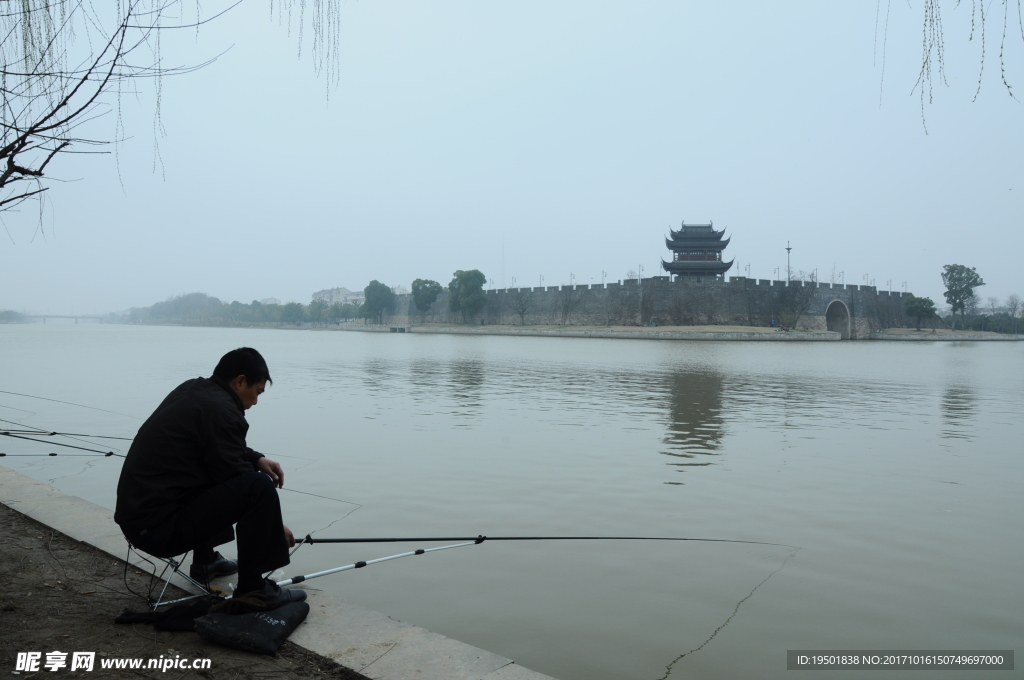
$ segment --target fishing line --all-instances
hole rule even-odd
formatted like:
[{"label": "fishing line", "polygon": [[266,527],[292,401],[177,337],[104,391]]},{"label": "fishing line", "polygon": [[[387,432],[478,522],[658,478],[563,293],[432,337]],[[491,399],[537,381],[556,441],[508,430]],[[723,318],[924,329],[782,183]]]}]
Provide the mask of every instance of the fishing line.
[{"label": "fishing line", "polygon": [[59,400],[32,395],[8,391],[0,390],[0,394],[7,394],[42,400],[74,406],[118,415],[131,418],[138,420],[140,417],[110,410]]},{"label": "fishing line", "polygon": [[[311,496],[324,499],[356,506],[351,510],[318,531],[329,529],[334,524],[344,519],[362,507],[364,505],[344,500],[328,497],[317,494],[291,489],[283,486],[282,489],[294,493]],[[306,544],[304,540],[299,540],[289,553],[289,557],[295,554],[302,546]]]},{"label": "fishing line", "polygon": [[[33,426],[24,424],[18,421],[13,421],[2,419],[0,419],[0,422],[16,425],[23,427],[35,427]],[[33,428],[40,432],[45,432],[40,428]],[[35,412],[26,412],[32,414],[30,415],[35,415]]]},{"label": "fishing line", "polygon": [[299,491],[285,487],[283,487],[279,490],[282,490],[305,495],[312,496],[324,499],[348,504],[357,506],[358,508],[363,506],[360,504],[344,500],[320,495],[309,492]]},{"label": "fishing line", "polygon": [[[25,413],[31,416],[36,414],[36,412],[30,411],[25,409],[21,409],[16,407],[11,407],[7,405],[0,404],[0,408],[11,410],[18,411]],[[11,422],[9,421],[3,421],[6,422]]]}]

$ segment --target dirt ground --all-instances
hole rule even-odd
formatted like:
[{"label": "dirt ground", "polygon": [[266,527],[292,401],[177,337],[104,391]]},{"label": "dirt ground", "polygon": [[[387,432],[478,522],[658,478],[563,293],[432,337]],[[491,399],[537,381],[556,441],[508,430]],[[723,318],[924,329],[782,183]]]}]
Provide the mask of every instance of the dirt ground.
[{"label": "dirt ground", "polygon": [[[70,539],[0,503],[0,675],[7,677],[58,677],[40,665],[40,671],[15,673],[18,652],[41,652],[43,664],[49,651],[68,652],[67,665],[56,673],[82,677],[153,678],[226,678],[230,680],[264,680],[268,678],[364,680],[364,676],[342,667],[333,661],[286,641],[274,656],[251,654],[206,643],[196,633],[156,631],[150,624],[116,625],[113,619],[126,609],[137,612],[146,611],[146,603],[127,591],[124,581],[124,563],[90,546]],[[166,658],[211,659],[210,670],[100,669],[101,658],[159,658],[162,654]],[[93,672],[71,671],[72,651],[91,651],[97,653]],[[136,592],[145,592],[150,578],[129,567],[129,583]]]}]

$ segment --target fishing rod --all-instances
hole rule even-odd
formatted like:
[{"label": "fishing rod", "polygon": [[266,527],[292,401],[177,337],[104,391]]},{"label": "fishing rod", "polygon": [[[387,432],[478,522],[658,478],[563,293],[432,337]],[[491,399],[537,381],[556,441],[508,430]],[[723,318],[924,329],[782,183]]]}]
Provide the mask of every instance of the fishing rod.
[{"label": "fishing rod", "polygon": [[405,538],[316,538],[308,535],[298,543],[314,544],[319,543],[385,543],[420,542],[471,541],[473,545],[489,541],[530,541],[553,540],[616,540],[684,541],[705,542],[718,542],[761,545],[790,548],[798,548],[792,545],[747,540],[680,537],[607,536],[516,536],[490,537],[482,535],[475,537],[427,537]]},{"label": "fishing rod", "polygon": [[284,587],[290,585],[297,584],[309,579],[350,570],[362,568],[370,565],[411,556],[415,556],[437,551],[480,544],[486,541],[513,540],[518,541],[547,540],[643,540],[720,542],[764,545],[800,549],[795,546],[774,543],[728,539],[689,538],[675,537],[617,537],[595,536],[579,537],[557,536],[533,537],[490,537],[479,535],[474,538],[383,538],[353,539],[337,538],[313,539],[310,534],[296,544],[335,543],[425,542],[460,541],[464,542],[431,548],[414,550],[371,560],[364,560],[338,567],[295,577],[277,582],[278,586]]},{"label": "fishing rod", "polygon": [[112,439],[127,441],[133,441],[133,438],[125,437],[97,435],[76,433],[36,430],[18,430],[8,429],[6,430],[0,430],[0,435],[29,435],[38,437],[61,436]]},{"label": "fishing rod", "polygon": [[358,569],[374,564],[410,556],[414,556],[442,550],[475,545],[478,541],[473,540],[468,542],[411,551],[371,560],[360,561],[350,564],[309,574],[296,576],[282,581],[277,581],[277,585],[281,587],[299,583],[309,579],[349,570]]},{"label": "fishing rod", "polygon": [[38,443],[47,443],[51,445],[83,450],[98,454],[112,454],[115,452],[82,447],[59,442],[44,442],[34,438],[0,431],[0,436],[4,436],[12,438],[30,441]]},{"label": "fishing rod", "polygon": [[8,453],[0,452],[0,457],[54,457],[58,456],[69,457],[111,457],[115,456],[124,458],[124,455],[111,452],[86,453],[82,454],[66,453],[61,454],[56,452],[28,454],[14,453]]}]

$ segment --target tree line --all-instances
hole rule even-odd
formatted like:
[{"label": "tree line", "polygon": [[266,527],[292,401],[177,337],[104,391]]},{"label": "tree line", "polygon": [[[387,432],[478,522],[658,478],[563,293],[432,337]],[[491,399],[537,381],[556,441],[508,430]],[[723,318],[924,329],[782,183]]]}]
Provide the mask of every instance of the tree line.
[{"label": "tree line", "polygon": [[[364,301],[360,304],[314,300],[305,305],[297,302],[265,304],[255,300],[249,303],[234,301],[229,303],[200,292],[182,295],[145,307],[132,309],[120,318],[126,323],[145,324],[175,323],[193,325],[230,326],[263,325],[302,325],[325,326],[361,319],[366,323],[383,324],[385,314],[395,312],[394,305],[397,297],[391,287],[374,279],[364,289]],[[430,310],[443,292],[449,292],[449,308],[454,312],[460,313],[464,322],[469,320],[486,305],[486,295],[483,287],[487,277],[478,270],[460,270],[455,272],[447,288],[430,279],[416,279],[412,285],[412,296],[415,307],[423,316]],[[16,321],[11,311],[12,318],[0,317],[0,321]]]},{"label": "tree line", "polygon": [[[986,284],[975,268],[957,264],[944,265],[941,277],[945,288],[944,297],[950,308],[950,314],[944,318],[950,322],[952,330],[957,330],[957,312],[960,312],[959,325],[961,330],[983,331],[1016,334],[1024,327],[1021,318],[1024,314],[1024,308],[1018,295],[1010,294],[1002,305],[997,297],[992,296],[983,301],[975,291]],[[911,296],[905,303],[905,310],[908,316],[915,319],[917,330],[921,329],[923,321],[937,316],[935,304],[930,298]]]}]

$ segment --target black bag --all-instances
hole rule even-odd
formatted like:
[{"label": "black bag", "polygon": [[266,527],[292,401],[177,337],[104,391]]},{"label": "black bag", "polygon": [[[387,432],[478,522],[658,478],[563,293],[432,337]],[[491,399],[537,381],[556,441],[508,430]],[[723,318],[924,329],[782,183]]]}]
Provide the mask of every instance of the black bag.
[{"label": "black bag", "polygon": [[162,612],[153,611],[140,613],[136,613],[126,610],[114,620],[116,624],[151,623],[156,630],[171,631],[192,631],[194,619],[206,615],[211,607],[224,601],[223,598],[210,596],[198,599],[190,603],[178,604]]},{"label": "black bag", "polygon": [[310,608],[306,602],[293,602],[270,611],[257,612],[236,615],[220,613],[210,614],[194,619],[194,629],[204,640],[225,646],[255,653],[273,654],[287,637],[305,620]]}]

